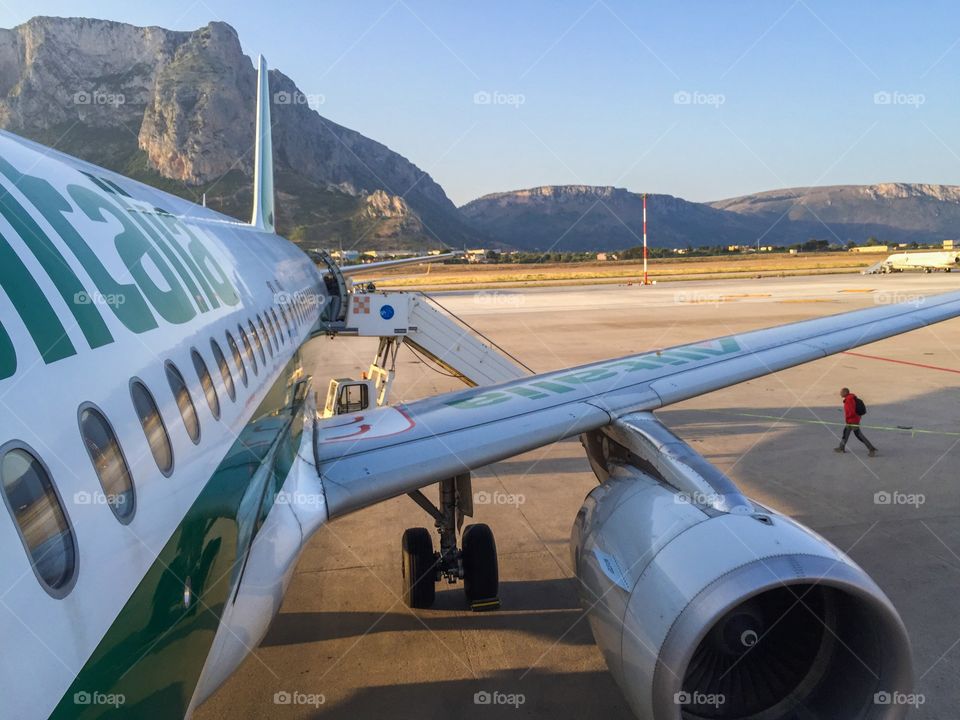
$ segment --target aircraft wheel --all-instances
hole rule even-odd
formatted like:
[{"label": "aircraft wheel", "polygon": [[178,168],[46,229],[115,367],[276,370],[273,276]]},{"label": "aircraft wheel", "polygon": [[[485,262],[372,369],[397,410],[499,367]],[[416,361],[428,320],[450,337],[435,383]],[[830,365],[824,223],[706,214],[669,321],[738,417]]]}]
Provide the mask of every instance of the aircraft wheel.
[{"label": "aircraft wheel", "polygon": [[498,608],[500,604],[498,596],[498,564],[495,538],[489,526],[485,524],[474,524],[465,528],[462,537],[462,558],[464,574],[464,591],[472,610],[488,610]]},{"label": "aircraft wheel", "polygon": [[428,608],[434,605],[437,559],[433,549],[432,535],[425,527],[405,529],[402,538],[402,575],[403,579],[402,596],[404,603],[411,608]]}]

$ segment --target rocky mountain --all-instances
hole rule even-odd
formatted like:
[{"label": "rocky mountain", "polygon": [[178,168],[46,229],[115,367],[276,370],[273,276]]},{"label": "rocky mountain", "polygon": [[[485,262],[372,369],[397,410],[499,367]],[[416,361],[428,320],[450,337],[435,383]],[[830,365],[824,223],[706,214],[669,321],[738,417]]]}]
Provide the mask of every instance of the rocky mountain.
[{"label": "rocky mountain", "polygon": [[[839,186],[778,190],[709,203],[695,203],[668,195],[648,194],[648,241],[651,247],[675,247],[732,244],[788,245],[816,238],[843,245],[851,241],[862,243],[871,235],[889,242],[935,242],[960,235],[960,187],[916,184],[885,184],[866,186]],[[639,245],[642,237],[642,195],[618,188],[590,186],[548,186],[484,196],[461,207],[464,216],[481,230],[512,246],[532,250],[566,250],[617,249]]]},{"label": "rocky mountain", "polygon": [[[190,33],[90,19],[38,17],[12,29],[0,29],[0,126],[197,201],[206,193],[208,204],[243,220],[249,216],[252,172],[256,73],[251,59],[243,54],[237,33],[227,24],[215,22]],[[277,70],[270,71],[274,147],[276,158],[279,230],[300,243],[328,247],[436,247],[474,244],[479,238],[431,176],[385,146],[319,115],[293,81]]]},{"label": "rocky mountain", "polygon": [[[243,220],[250,214],[256,72],[232,27],[218,21],[190,33],[97,20],[38,17],[12,29],[0,29],[0,126],[17,133],[197,201],[205,194],[209,205]],[[274,69],[270,75],[279,231],[310,248],[418,248],[503,245],[532,250],[608,250],[638,245],[642,232],[642,200],[639,194],[615,187],[549,186],[483,196],[458,209],[429,175],[386,146],[323,117],[289,77]],[[932,242],[960,235],[960,188],[916,183],[786,189],[701,204],[657,193],[649,196],[651,246],[671,247],[728,244],[791,244],[815,238],[845,243],[875,236],[883,240]]]},{"label": "rocky mountain", "polygon": [[[550,250],[619,249],[639,245],[642,240],[642,195],[620,188],[596,186],[567,185],[548,186],[484,196],[461,207],[464,216],[479,228],[507,244],[528,250]],[[729,244],[747,241],[753,236],[754,222],[748,217],[668,195],[648,194],[649,244],[654,247],[676,247]]]},{"label": "rocky mountain", "polygon": [[886,240],[901,242],[934,242],[960,235],[960,186],[898,183],[885,183],[865,186],[849,185],[786,189],[759,193],[710,203],[711,207],[753,218],[768,226],[781,217],[789,229],[795,227],[825,239],[862,240],[871,235]]}]

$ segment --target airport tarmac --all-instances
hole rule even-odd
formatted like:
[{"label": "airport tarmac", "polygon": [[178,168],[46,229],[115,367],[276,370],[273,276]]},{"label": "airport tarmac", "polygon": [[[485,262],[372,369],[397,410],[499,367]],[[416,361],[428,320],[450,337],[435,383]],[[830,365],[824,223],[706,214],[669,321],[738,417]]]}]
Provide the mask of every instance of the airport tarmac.
[{"label": "airport tarmac", "polygon": [[[584,718],[627,720],[633,717],[608,672],[577,601],[567,544],[571,525],[586,493],[597,483],[575,438],[474,472],[474,491],[492,502],[477,505],[475,521],[488,523],[496,534],[500,561],[502,610],[477,614],[466,611],[461,586],[439,587],[435,609],[411,611],[400,602],[400,535],[407,526],[433,527],[429,517],[407,497],[396,498],[322,527],[303,553],[282,608],[262,643],[233,676],[194,716],[202,720],[229,718]],[[738,482],[747,494],[803,522],[840,547],[871,574],[899,610],[912,638],[919,704],[911,718],[956,720],[960,701],[960,523],[960,323],[957,319],[693,399],[657,412],[660,419]],[[446,293],[436,299],[538,372],[900,300],[921,303],[925,295],[960,289],[960,274],[885,276],[840,275],[798,278]],[[330,376],[360,376],[377,349],[375,339],[339,338],[315,340],[305,357],[322,400]],[[405,349],[400,354],[394,400],[410,400],[463,386],[423,364]],[[844,456],[832,452],[843,424],[838,392],[843,385],[855,390],[869,405],[863,428],[881,453],[872,459],[853,437]],[[476,704],[474,694],[495,691],[513,697],[514,705]],[[910,496],[912,504],[883,501]]]}]

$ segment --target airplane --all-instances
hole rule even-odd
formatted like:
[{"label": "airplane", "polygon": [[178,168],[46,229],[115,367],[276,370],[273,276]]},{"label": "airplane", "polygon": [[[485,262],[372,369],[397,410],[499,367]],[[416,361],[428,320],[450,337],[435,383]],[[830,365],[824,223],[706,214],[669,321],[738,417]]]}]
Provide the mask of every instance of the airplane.
[{"label": "airplane", "polygon": [[[0,437],[0,620],[4,649],[0,661],[3,715],[14,718],[187,717],[225,681],[264,636],[281,603],[302,549],[326,522],[408,493],[435,519],[442,547],[435,553],[430,531],[414,527],[402,536],[403,597],[413,609],[430,606],[439,579],[461,580],[475,610],[496,607],[498,583],[495,539],[483,523],[458,529],[470,510],[469,471],[566,438],[579,437],[598,480],[573,522],[571,553],[581,600],[610,671],[638,719],[713,718],[901,718],[912,688],[911,646],[902,621],[883,591],[849,557],[807,528],[743,495],[731,480],[658,422],[653,411],[676,402],[960,315],[960,292],[930,297],[925,303],[882,306],[620,358],[391,405],[321,417],[299,355],[305,342],[322,340],[330,293],[322,268],[276,232],[269,89],[266,60],[259,58],[253,212],[248,224],[6,132],[0,133]],[[438,508],[419,491],[438,484]]]},{"label": "airplane", "polygon": [[955,269],[960,268],[960,253],[952,251],[936,252],[895,253],[889,256],[881,265],[880,272],[884,273],[901,272],[908,270],[918,270],[928,273],[938,271],[951,272]]}]

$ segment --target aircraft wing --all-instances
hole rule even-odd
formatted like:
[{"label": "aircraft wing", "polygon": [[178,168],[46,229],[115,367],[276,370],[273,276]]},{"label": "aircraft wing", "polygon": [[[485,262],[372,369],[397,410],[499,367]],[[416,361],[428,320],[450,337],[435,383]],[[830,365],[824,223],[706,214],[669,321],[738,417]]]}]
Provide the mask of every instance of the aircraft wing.
[{"label": "aircraft wing", "polygon": [[404,405],[382,407],[356,415],[342,415],[318,422],[315,428],[315,452],[330,517],[335,517],[457,474],[603,426],[625,414],[654,409],[960,315],[960,291],[918,301],[860,310],[537,375],[498,385],[443,394]]}]

